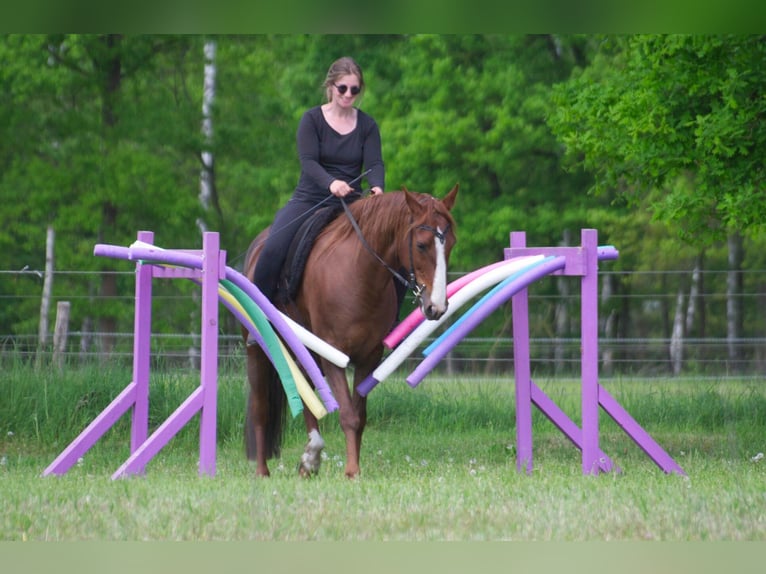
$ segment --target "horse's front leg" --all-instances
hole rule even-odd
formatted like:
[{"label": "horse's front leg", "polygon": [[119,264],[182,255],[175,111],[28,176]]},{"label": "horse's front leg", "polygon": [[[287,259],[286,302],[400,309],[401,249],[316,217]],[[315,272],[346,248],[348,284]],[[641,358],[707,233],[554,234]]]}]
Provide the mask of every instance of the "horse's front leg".
[{"label": "horse's front leg", "polygon": [[[352,400],[345,371],[323,360],[324,370],[329,384],[339,406],[338,410],[340,425],[345,437],[346,447],[346,458],[345,475],[349,478],[355,478],[360,473],[359,460],[362,430],[364,422],[359,409],[361,403],[357,400]],[[359,399],[358,393],[354,393]]]},{"label": "horse's front leg", "polygon": [[360,395],[358,392],[354,391],[352,398],[352,408],[358,416],[359,420],[358,426],[356,430],[354,443],[356,448],[355,457],[358,468],[361,454],[362,436],[366,426],[367,416],[367,398]]},{"label": "horse's front leg", "polygon": [[303,414],[308,436],[308,440],[301,458],[298,469],[301,476],[307,478],[318,473],[321,463],[321,454],[325,445],[324,441],[319,432],[318,427],[318,421],[311,411],[304,405]]}]

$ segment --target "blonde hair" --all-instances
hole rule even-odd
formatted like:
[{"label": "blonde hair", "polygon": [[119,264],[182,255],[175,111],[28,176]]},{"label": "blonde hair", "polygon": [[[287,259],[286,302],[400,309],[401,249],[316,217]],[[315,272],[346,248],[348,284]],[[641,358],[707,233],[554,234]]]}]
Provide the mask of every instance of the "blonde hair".
[{"label": "blonde hair", "polygon": [[354,75],[358,78],[360,89],[363,90],[365,85],[361,68],[352,57],[341,57],[332,63],[328,71],[323,85],[325,89],[325,95],[328,102],[332,101],[332,89],[339,78],[348,75]]}]

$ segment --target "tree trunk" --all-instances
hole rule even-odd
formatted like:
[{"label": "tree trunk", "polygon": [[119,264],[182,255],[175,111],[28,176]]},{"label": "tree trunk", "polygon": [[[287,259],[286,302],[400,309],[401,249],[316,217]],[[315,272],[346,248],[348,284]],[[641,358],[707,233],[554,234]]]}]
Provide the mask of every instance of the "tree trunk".
[{"label": "tree trunk", "polygon": [[[203,84],[202,113],[202,133],[207,149],[203,149],[200,154],[202,166],[200,173],[200,186],[198,198],[205,214],[209,214],[212,206],[220,224],[221,214],[216,188],[214,161],[214,156],[210,149],[213,144],[213,125],[212,110],[215,99],[216,85],[216,43],[212,41],[207,41],[204,46],[204,56],[205,60]],[[199,326],[200,318],[199,294],[199,293],[194,294],[195,304],[190,316],[191,324],[191,344],[187,350],[190,367],[199,370],[201,363],[201,353],[200,348],[201,342]],[[200,217],[196,222],[201,234],[209,230],[209,223]]]},{"label": "tree trunk", "polygon": [[[610,274],[606,274],[602,276],[601,301],[601,307],[608,310],[614,289],[614,276]],[[614,340],[617,335],[617,315],[614,310],[610,310],[603,322],[602,334],[606,340]],[[613,373],[614,361],[614,351],[609,345],[600,345],[602,366],[601,370],[604,375],[610,375]]]},{"label": "tree trunk", "polygon": [[733,372],[738,372],[740,368],[741,353],[737,342],[741,338],[743,325],[741,293],[743,284],[742,271],[742,263],[744,258],[742,237],[737,233],[732,233],[728,238],[728,257],[727,290],[726,298],[727,302],[727,343],[730,368]]},{"label": "tree trunk", "polygon": [[[215,180],[215,165],[213,153],[209,150],[213,144],[213,135],[214,131],[212,113],[216,92],[216,43],[212,41],[205,42],[204,51],[205,61],[203,87],[202,118],[202,133],[208,149],[202,150],[201,155],[202,168],[200,175],[200,185],[199,200],[206,213],[212,208],[219,225],[222,215]],[[204,222],[197,222],[203,231],[209,226]]]},{"label": "tree trunk", "polygon": [[684,328],[684,296],[683,291],[680,287],[677,294],[676,308],[674,318],[669,350],[672,372],[677,377],[681,372],[683,364]]},{"label": "tree trunk", "polygon": [[[93,61],[97,73],[101,73],[103,78],[102,93],[102,123],[104,130],[105,143],[104,150],[107,155],[110,151],[111,135],[118,122],[116,110],[116,102],[121,86],[121,79],[122,63],[118,47],[121,41],[121,35],[112,34],[102,37],[107,49],[104,61]],[[108,355],[114,350],[116,338],[117,320],[113,315],[101,317],[99,324],[99,330],[101,334],[101,352]],[[111,201],[105,201],[102,205],[102,232],[115,230],[117,221],[118,209]],[[104,273],[101,279],[100,297],[107,299],[117,297],[116,275],[108,273]]]},{"label": "tree trunk", "polygon": [[685,323],[685,333],[687,337],[692,335],[697,310],[700,305],[700,296],[702,276],[701,270],[702,266],[702,255],[698,255],[695,260],[695,264],[692,273]]},{"label": "tree trunk", "polygon": [[[554,316],[556,340],[554,348],[554,373],[559,374],[564,372],[566,368],[566,350],[565,339],[569,334],[569,315],[568,311],[569,299],[569,290],[570,280],[566,277],[558,277],[556,283],[558,294],[558,298],[554,306]],[[564,229],[561,246],[569,246],[570,242],[570,235],[569,231]]]}]

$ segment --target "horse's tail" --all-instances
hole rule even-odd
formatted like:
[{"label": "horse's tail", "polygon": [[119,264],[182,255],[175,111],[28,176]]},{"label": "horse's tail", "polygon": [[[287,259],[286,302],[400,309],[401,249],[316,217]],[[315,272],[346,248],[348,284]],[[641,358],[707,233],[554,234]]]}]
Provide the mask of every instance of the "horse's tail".
[{"label": "horse's tail", "polygon": [[[276,370],[260,348],[255,345],[248,348],[249,361],[257,360],[263,363],[257,372],[264,379],[258,382],[258,390],[253,387],[251,380],[245,424],[245,447],[247,458],[255,461],[258,446],[264,449],[264,453],[267,460],[280,455],[282,441],[286,418],[287,404],[286,397]],[[260,423],[263,427],[264,440],[262,445],[257,445],[255,425],[257,412]]]}]

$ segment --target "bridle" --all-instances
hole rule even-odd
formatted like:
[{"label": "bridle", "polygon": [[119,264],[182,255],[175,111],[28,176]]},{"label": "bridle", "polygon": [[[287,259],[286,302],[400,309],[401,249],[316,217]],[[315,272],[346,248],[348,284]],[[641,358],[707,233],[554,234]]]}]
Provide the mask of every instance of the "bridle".
[{"label": "bridle", "polygon": [[386,269],[391,273],[393,277],[401,283],[409,290],[413,292],[415,304],[420,304],[425,285],[417,282],[414,269],[413,242],[412,232],[414,228],[430,232],[444,245],[446,241],[446,236],[450,229],[450,224],[448,223],[444,231],[440,232],[437,228],[428,225],[422,224],[415,226],[410,225],[409,238],[409,256],[410,260],[409,279],[405,279],[401,274],[390,266],[370,247],[344,199],[339,198],[344,210],[356,233],[366,250],[374,256],[381,264]]}]

